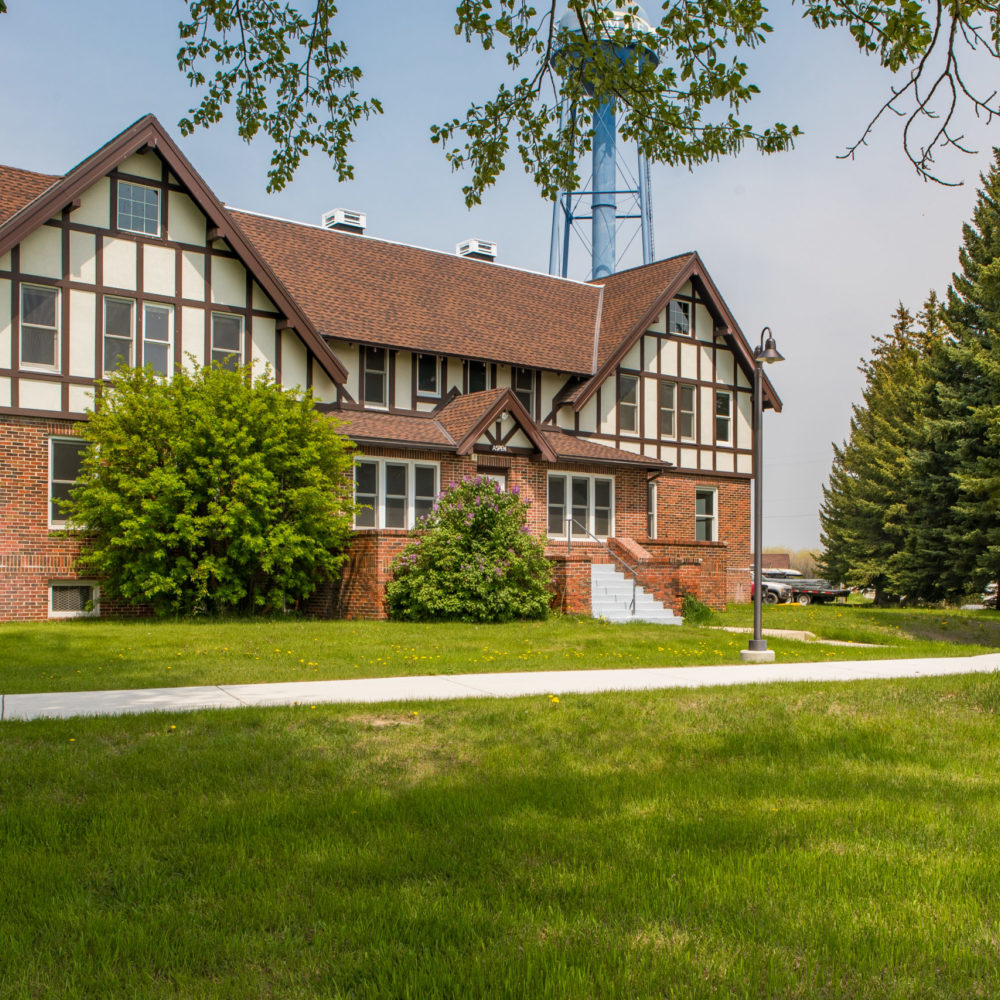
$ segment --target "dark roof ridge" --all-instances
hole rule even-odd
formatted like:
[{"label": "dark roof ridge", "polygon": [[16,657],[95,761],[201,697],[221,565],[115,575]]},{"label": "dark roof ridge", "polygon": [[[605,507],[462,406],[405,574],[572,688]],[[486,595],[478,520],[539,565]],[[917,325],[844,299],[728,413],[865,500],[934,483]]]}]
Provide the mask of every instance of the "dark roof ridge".
[{"label": "dark roof ridge", "polygon": [[689,250],[683,252],[660,258],[647,264],[640,264],[614,272],[600,279],[590,279],[585,283],[599,286],[606,282],[619,276],[628,274],[631,272],[656,266],[656,265],[684,258],[698,255],[698,251],[694,250]]}]

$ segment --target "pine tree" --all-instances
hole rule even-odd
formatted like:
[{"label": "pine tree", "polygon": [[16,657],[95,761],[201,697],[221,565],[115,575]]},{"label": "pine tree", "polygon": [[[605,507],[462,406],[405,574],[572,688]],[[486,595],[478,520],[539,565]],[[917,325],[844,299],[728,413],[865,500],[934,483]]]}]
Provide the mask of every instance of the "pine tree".
[{"label": "pine tree", "polygon": [[890,563],[903,544],[904,505],[899,486],[905,479],[921,424],[925,374],[921,362],[929,338],[936,336],[938,304],[933,292],[915,326],[912,314],[901,304],[894,315],[893,331],[889,336],[876,338],[871,358],[863,362],[860,369],[866,380],[862,403],[853,407],[849,439],[841,446],[834,445],[834,459],[820,514],[824,549],[820,564],[826,576],[849,584],[875,588],[877,601],[886,601],[894,590],[889,572]]}]

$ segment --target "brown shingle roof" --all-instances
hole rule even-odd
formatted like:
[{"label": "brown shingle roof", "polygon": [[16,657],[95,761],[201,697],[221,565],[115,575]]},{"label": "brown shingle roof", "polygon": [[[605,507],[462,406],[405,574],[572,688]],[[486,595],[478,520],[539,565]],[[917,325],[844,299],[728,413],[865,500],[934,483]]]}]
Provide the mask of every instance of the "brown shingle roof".
[{"label": "brown shingle roof", "polygon": [[509,391],[508,389],[498,388],[467,395],[456,396],[437,412],[437,419],[444,429],[456,442],[460,442],[468,435],[490,407]]},{"label": "brown shingle roof", "polygon": [[454,451],[456,444],[432,414],[393,414],[369,410],[355,411],[338,411],[329,411],[331,416],[343,423],[342,431],[353,440],[360,442],[398,443],[403,446],[412,445]]},{"label": "brown shingle roof", "polygon": [[49,175],[0,165],[0,225],[62,178],[56,175]]},{"label": "brown shingle roof", "polygon": [[554,429],[543,427],[542,432],[560,461],[586,461],[595,463],[637,465],[660,469],[670,467],[671,463],[650,458],[610,446],[601,444]]},{"label": "brown shingle roof", "polygon": [[320,331],[328,337],[418,351],[422,350],[558,371],[592,374],[594,336],[601,293],[600,287],[451,255],[229,210],[235,220]]},{"label": "brown shingle roof", "polygon": [[614,352],[642,320],[657,298],[677,276],[696,256],[692,253],[686,253],[647,265],[609,275],[598,282],[605,288],[602,311],[596,370],[600,370]]}]

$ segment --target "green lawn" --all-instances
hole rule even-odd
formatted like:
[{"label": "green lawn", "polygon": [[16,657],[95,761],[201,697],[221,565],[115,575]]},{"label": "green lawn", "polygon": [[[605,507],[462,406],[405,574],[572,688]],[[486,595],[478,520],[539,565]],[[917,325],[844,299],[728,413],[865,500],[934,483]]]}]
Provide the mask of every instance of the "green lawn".
[{"label": "green lawn", "polygon": [[[401,675],[737,663],[747,637],[694,626],[614,625],[585,618],[556,617],[544,622],[489,626],[298,620],[144,621],[87,620],[0,625],[0,693],[14,693],[347,678]],[[808,628],[825,637],[888,644],[882,649],[856,649],[775,639],[768,642],[782,661],[981,654],[1000,639],[1000,615],[994,612],[876,612],[853,606],[801,608],[797,606],[765,608],[764,627]],[[753,616],[747,604],[717,616],[717,624],[750,625]]]},{"label": "green lawn", "polygon": [[1000,676],[975,675],[906,681],[614,694],[377,707],[329,706],[2,724],[0,730],[0,996],[15,998],[239,998],[532,998],[854,998],[858,1000],[991,997],[1000,995],[1000,885],[995,854],[1000,832]]}]

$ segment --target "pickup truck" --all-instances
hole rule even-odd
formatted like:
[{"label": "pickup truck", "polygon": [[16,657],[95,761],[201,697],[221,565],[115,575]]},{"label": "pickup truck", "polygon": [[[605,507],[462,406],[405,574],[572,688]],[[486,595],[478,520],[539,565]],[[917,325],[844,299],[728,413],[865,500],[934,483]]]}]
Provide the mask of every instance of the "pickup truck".
[{"label": "pickup truck", "polygon": [[792,593],[792,600],[796,601],[801,605],[808,605],[812,603],[828,603],[840,598],[845,598],[850,594],[850,590],[846,588],[836,588],[826,580],[818,579],[787,578],[781,581],[790,586]]}]

